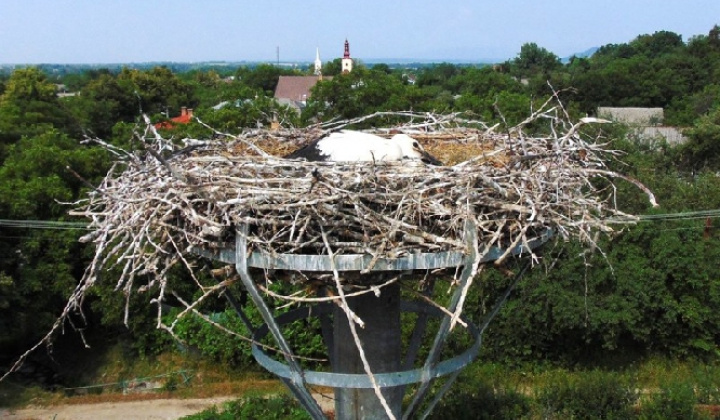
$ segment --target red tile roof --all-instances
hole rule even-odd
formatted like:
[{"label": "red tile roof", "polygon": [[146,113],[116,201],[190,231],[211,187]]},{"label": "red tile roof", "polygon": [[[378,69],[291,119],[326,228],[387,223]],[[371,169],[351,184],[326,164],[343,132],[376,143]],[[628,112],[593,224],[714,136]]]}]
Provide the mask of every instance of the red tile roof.
[{"label": "red tile roof", "polygon": [[181,115],[177,117],[171,119],[171,121],[179,123],[185,124],[189,123],[192,119],[193,115],[193,110],[185,107],[182,107],[181,111]]},{"label": "red tile roof", "polygon": [[193,114],[193,110],[186,107],[181,107],[181,114],[178,116],[170,119],[170,120],[155,124],[155,127],[159,129],[171,129],[177,124],[187,124],[192,121]]}]

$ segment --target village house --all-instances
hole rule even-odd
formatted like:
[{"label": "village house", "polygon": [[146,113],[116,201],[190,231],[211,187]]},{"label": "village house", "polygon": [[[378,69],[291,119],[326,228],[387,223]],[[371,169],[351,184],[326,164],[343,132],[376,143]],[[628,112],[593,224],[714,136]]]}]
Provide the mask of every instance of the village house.
[{"label": "village house", "polygon": [[624,107],[599,107],[597,111],[597,116],[611,121],[627,125],[631,129],[630,136],[639,141],[665,140],[672,145],[684,143],[687,139],[679,128],[664,125],[664,110],[660,108]]},{"label": "village house", "polygon": [[[281,104],[287,105],[299,112],[305,108],[307,101],[310,96],[311,89],[316,85],[318,81],[323,80],[323,76],[280,76],[276,87],[274,96],[277,101]],[[333,77],[325,77],[324,80],[331,80]]]}]

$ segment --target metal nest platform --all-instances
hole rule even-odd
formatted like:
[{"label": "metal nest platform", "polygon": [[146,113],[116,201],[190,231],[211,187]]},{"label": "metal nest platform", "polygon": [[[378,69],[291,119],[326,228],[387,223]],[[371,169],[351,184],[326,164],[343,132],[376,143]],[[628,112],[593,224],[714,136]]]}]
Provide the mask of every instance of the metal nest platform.
[{"label": "metal nest platform", "polygon": [[[473,344],[460,354],[441,361],[441,352],[456,321],[450,315],[461,305],[462,295],[472,278],[477,264],[490,262],[507,253],[506,249],[493,248],[481,250],[480,256],[472,245],[477,239],[474,223],[466,226],[465,241],[469,244],[467,253],[452,252],[422,253],[395,259],[374,259],[369,255],[339,255],[335,256],[286,254],[270,255],[259,251],[248,253],[246,225],[237,230],[235,246],[218,251],[194,250],[197,254],[234,265],[246,290],[261,314],[264,325],[253,326],[231,294],[227,297],[249,329],[254,332],[253,356],[260,365],[280,378],[314,419],[326,419],[325,415],[309,390],[308,385],[332,387],[335,391],[335,419],[383,418],[425,418],[449,389],[461,371],[477,357],[481,346],[483,332],[503,304],[530,264],[525,264],[505,293],[479,326],[460,316]],[[464,267],[448,307],[444,310],[421,301],[401,301],[399,283],[383,287],[378,291],[344,299],[346,305],[326,303],[298,308],[275,318],[249,272],[249,268],[276,269],[317,272],[367,272],[366,276],[380,275],[384,272],[460,267]],[[309,371],[302,369],[280,327],[295,321],[313,317],[320,319],[323,338],[328,350],[332,372]],[[421,367],[414,367],[430,317],[441,319],[429,352]],[[402,356],[401,313],[416,313],[417,317],[407,348],[406,354]],[[550,239],[552,232],[548,232],[509,251],[511,255],[529,254]],[[270,333],[284,357],[284,363],[269,356],[257,343]],[[434,380],[447,376],[443,385],[434,394],[431,401],[427,402]],[[408,405],[403,409],[403,398],[409,385],[417,384]],[[348,310],[364,322],[363,328],[356,330]]]}]

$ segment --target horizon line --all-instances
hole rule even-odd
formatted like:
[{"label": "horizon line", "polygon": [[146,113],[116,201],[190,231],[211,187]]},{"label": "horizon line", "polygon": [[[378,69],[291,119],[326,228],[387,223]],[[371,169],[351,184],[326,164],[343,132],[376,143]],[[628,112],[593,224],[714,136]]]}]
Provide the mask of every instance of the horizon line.
[{"label": "horizon line", "polygon": [[[132,65],[160,63],[185,64],[209,64],[262,63],[277,64],[278,61],[274,59],[242,59],[238,60],[156,60],[134,61],[109,61],[87,62],[66,62],[56,61],[0,63],[0,66],[28,66],[51,65],[67,65],[90,66],[115,65],[134,64]],[[355,58],[361,62],[370,63],[440,63],[448,62],[455,63],[465,63],[492,64],[506,61],[510,59],[488,58],[469,59],[465,58],[369,58],[359,59]],[[282,65],[314,64],[314,60],[291,60],[285,59],[278,63]]]}]

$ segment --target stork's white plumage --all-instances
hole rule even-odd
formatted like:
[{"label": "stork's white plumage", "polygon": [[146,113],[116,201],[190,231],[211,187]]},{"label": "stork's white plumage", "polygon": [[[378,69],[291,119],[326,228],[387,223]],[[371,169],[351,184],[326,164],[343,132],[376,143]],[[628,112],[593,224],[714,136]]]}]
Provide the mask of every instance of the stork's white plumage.
[{"label": "stork's white plumage", "polygon": [[333,132],[328,136],[315,141],[304,147],[286,156],[286,158],[303,158],[310,161],[358,162],[363,161],[382,162],[406,160],[420,161],[434,165],[441,165],[440,161],[424,150],[417,140],[405,134],[396,134],[390,140],[372,134],[348,130],[343,130],[338,132]]}]

